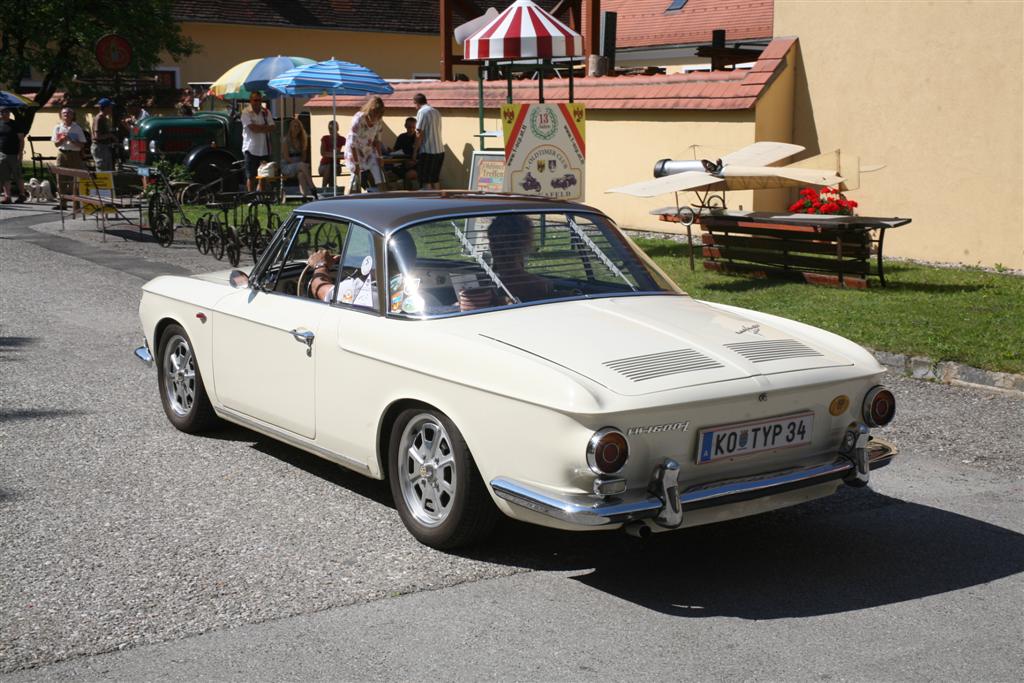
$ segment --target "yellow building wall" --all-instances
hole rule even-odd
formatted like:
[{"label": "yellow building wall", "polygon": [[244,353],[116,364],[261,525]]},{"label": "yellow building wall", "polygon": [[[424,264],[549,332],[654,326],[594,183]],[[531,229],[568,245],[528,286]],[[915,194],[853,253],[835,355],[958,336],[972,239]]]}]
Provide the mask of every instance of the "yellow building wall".
[{"label": "yellow building wall", "polygon": [[795,0],[775,0],[775,33],[799,36],[793,142],[807,146],[810,153],[841,148],[845,154],[859,155],[862,162],[887,163],[886,169],[861,176],[861,189],[849,193],[865,215],[911,217],[912,224],[886,234],[886,254],[931,260],[1024,268],[1024,63],[1024,2],[830,2]]},{"label": "yellow building wall", "polygon": [[[672,197],[641,199],[619,194],[605,194],[607,188],[651,178],[655,161],[665,158],[694,158],[690,145],[701,144],[698,156],[717,156],[754,142],[755,127],[753,112],[700,111],[588,110],[586,127],[587,162],[586,173],[586,203],[602,210],[623,227],[646,230],[673,230],[672,224],[662,222],[648,213],[651,209],[672,204]],[[468,187],[472,151],[479,148],[475,134],[480,132],[476,110],[442,110],[446,158],[442,172],[442,186],[449,189]],[[386,113],[384,143],[391,146],[397,133],[402,132],[404,119],[415,114],[413,107],[406,109],[389,109]],[[311,109],[311,137],[315,152],[331,118],[331,109],[319,108]],[[729,207],[752,208],[752,192],[731,192],[728,196]],[[346,136],[354,109],[338,109],[339,130]],[[488,110],[485,125],[486,130],[501,130],[497,110]],[[500,142],[488,139],[488,148],[500,148]],[[692,201],[693,194],[680,195],[681,201]]]},{"label": "yellow building wall", "polygon": [[[788,53],[786,67],[778,73],[775,79],[762,94],[755,106],[755,141],[792,142],[793,129],[795,74],[794,62],[798,50],[794,47]],[[760,211],[785,211],[792,202],[793,191],[785,189],[763,190],[755,192],[754,209]],[[784,165],[795,160],[794,158],[781,161],[778,165]]]},{"label": "yellow building wall", "polygon": [[411,78],[414,73],[440,73],[440,45],[438,36],[256,26],[191,22],[182,22],[182,32],[201,46],[197,53],[179,63],[165,60],[166,67],[177,66],[180,70],[179,83],[183,88],[186,83],[213,81],[234,65],[247,60],[276,55],[300,56],[318,60],[333,58],[363,64],[385,78]]}]

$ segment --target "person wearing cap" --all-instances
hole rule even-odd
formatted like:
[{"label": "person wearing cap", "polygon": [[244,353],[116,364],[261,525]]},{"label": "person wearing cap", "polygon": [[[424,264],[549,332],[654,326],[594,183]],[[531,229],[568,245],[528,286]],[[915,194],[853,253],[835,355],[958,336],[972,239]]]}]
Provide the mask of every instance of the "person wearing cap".
[{"label": "person wearing cap", "polygon": [[[16,194],[22,174],[21,161],[24,144],[24,133],[21,127],[12,118],[10,109],[4,107],[0,112],[0,188],[2,188],[3,197],[0,204],[8,204],[12,202],[11,193],[12,185]],[[25,200],[22,195],[18,195],[17,203],[21,203]]]},{"label": "person wearing cap", "polygon": [[92,145],[91,149],[97,171],[114,171],[113,149],[116,141],[115,127],[113,117],[113,102],[105,97],[98,100],[99,114],[93,118],[92,131]]},{"label": "person wearing cap", "polygon": [[[86,143],[86,136],[82,128],[75,120],[75,110],[65,105],[60,112],[60,123],[55,126],[51,140],[58,150],[57,159],[57,166],[66,168],[81,169],[85,168],[82,156],[82,151]],[[59,176],[60,209],[64,211],[67,207],[66,197],[73,194],[73,180],[67,176]]]}]

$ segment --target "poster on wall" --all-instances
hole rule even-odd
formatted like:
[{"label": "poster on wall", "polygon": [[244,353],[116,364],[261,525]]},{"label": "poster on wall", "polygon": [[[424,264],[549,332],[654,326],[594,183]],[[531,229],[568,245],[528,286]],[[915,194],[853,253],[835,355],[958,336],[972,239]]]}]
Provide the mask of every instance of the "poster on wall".
[{"label": "poster on wall", "polygon": [[468,189],[479,192],[490,193],[499,193],[504,191],[505,165],[504,153],[500,151],[474,151],[471,163],[470,180]]},{"label": "poster on wall", "polygon": [[504,191],[509,192],[538,195],[561,199],[584,200],[585,174],[585,105],[575,103],[558,103],[554,104],[504,104],[501,110],[505,147],[505,166]]}]

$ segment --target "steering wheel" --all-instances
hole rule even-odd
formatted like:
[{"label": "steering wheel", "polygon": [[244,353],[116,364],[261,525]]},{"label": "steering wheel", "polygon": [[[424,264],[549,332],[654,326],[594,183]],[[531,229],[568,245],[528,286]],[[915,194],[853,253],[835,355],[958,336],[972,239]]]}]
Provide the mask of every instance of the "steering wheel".
[{"label": "steering wheel", "polygon": [[296,287],[296,294],[299,298],[304,296],[303,281],[310,270],[311,266],[307,263],[306,265],[299,275]]}]

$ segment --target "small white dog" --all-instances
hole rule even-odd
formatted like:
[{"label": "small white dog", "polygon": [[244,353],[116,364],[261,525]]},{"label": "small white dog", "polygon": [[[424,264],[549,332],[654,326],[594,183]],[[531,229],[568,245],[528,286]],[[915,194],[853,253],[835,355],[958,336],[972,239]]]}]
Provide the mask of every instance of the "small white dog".
[{"label": "small white dog", "polygon": [[39,202],[48,201],[53,201],[55,198],[49,180],[40,181],[35,178],[31,178],[27,184],[29,194],[33,201]]}]

